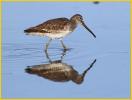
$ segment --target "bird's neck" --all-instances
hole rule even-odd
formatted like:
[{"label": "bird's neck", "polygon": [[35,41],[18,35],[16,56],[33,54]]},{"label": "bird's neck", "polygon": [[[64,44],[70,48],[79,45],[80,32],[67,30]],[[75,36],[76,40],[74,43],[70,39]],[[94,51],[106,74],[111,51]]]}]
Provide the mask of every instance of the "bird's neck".
[{"label": "bird's neck", "polygon": [[77,21],[71,18],[70,20],[71,24],[71,27],[72,31],[76,28],[78,24]]}]

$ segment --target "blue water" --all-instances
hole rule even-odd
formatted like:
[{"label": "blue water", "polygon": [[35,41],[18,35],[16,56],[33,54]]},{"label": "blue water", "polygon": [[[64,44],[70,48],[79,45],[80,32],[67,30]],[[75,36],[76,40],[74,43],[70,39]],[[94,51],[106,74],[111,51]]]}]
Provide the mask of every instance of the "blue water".
[{"label": "blue water", "polygon": [[[120,3],[121,2],[113,3],[100,3],[96,5],[92,3],[58,3],[60,2],[52,3],[42,3],[44,2],[27,3],[3,2],[2,7],[3,11],[2,12],[2,66],[2,97],[5,98],[129,98],[130,96],[130,4],[126,2]],[[61,17],[66,17],[68,18],[77,13],[81,14],[84,18],[85,23],[89,26],[92,31],[96,34],[97,38],[95,40],[81,25],[70,35],[64,39],[64,42],[67,47],[71,48],[66,54],[63,59],[63,62],[70,65],[80,73],[81,73],[91,64],[94,59],[97,59],[97,61],[91,70],[87,74],[84,81],[80,86],[76,84],[71,81],[62,83],[56,82],[51,81],[37,76],[25,73],[25,69],[27,66],[43,64],[48,63],[48,59],[46,57],[44,53],[44,46],[48,39],[48,38],[39,37],[35,36],[26,36],[22,31],[27,28],[38,24],[49,19]],[[51,44],[48,51],[50,56],[52,60],[57,60],[61,58],[62,48],[59,40],[54,40]]]}]

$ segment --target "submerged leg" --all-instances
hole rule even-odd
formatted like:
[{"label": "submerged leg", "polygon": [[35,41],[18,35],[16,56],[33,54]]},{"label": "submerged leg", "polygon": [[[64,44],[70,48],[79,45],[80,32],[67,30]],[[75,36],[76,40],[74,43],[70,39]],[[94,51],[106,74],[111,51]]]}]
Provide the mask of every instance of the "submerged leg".
[{"label": "submerged leg", "polygon": [[61,55],[61,61],[62,61],[64,56],[65,56],[67,51],[65,50],[63,50],[63,53]]},{"label": "submerged leg", "polygon": [[45,51],[47,51],[49,45],[52,40],[53,39],[49,39],[49,40],[46,44]]},{"label": "submerged leg", "polygon": [[67,51],[67,48],[64,44],[62,40],[60,40],[62,45],[65,51],[66,49]]},{"label": "submerged leg", "polygon": [[47,51],[48,50],[45,50],[45,54],[47,59],[48,59],[51,64],[52,62],[52,60],[51,60]]}]

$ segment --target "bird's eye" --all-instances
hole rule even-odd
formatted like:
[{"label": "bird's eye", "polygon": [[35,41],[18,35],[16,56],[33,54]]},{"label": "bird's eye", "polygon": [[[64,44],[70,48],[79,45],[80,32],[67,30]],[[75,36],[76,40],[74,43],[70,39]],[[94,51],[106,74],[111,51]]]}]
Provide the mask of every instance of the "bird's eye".
[{"label": "bird's eye", "polygon": [[81,20],[82,20],[82,17],[78,18]]}]

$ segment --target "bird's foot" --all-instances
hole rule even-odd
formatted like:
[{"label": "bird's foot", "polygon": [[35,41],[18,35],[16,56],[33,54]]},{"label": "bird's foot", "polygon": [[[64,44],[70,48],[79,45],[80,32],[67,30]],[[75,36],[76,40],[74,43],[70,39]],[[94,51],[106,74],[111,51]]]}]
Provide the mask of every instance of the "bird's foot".
[{"label": "bird's foot", "polygon": [[64,48],[63,51],[69,51],[71,49],[69,48]]}]

